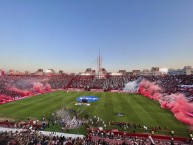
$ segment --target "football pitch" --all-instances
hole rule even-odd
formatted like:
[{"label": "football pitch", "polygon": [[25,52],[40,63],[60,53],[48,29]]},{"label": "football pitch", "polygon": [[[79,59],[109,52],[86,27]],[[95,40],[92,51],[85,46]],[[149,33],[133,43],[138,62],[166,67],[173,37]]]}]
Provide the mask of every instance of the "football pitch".
[{"label": "football pitch", "polygon": [[[120,93],[100,92],[70,92],[58,91],[53,93],[44,94],[36,96],[13,102],[1,105],[0,106],[0,117],[5,118],[14,119],[15,121],[26,120],[28,117],[41,120],[43,115],[47,118],[58,109],[66,107],[68,109],[75,109],[79,116],[83,116],[87,114],[91,117],[96,116],[102,118],[108,124],[109,121],[126,122],[140,124],[147,127],[152,126],[152,127],[157,126],[155,127],[161,126],[162,128],[167,127],[169,132],[162,132],[159,134],[169,134],[170,130],[174,130],[176,135],[180,136],[184,136],[188,137],[188,127],[176,119],[172,113],[168,110],[162,109],[159,104],[159,103],[143,96],[138,94],[124,94]],[[92,102],[90,106],[77,106],[74,104],[78,101],[76,99],[81,96],[96,96],[100,99],[96,102]],[[124,115],[123,117],[117,116],[117,113],[123,113]]]}]

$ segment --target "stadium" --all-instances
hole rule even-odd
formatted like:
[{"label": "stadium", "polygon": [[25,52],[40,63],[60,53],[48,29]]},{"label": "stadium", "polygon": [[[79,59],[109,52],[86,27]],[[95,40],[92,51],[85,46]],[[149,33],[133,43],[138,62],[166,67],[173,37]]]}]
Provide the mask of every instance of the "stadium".
[{"label": "stadium", "polygon": [[159,143],[166,143],[174,140],[177,143],[187,143],[191,138],[193,119],[193,109],[192,100],[193,93],[192,89],[193,79],[193,75],[180,75],[176,76],[170,75],[149,76],[135,75],[111,75],[102,73],[101,63],[101,57],[99,54],[98,65],[98,71],[97,75],[82,75],[72,75],[62,74],[56,75],[48,73],[41,75],[3,75],[0,77],[1,81],[0,96],[0,110],[1,126],[7,128],[29,129],[34,130],[62,133],[76,137],[77,134],[80,137],[87,136],[86,142],[100,141],[102,139],[110,143],[121,144],[128,138],[128,143],[137,140],[142,143],[152,144]]},{"label": "stadium", "polygon": [[0,120],[0,145],[193,145],[193,40],[193,8],[193,0],[188,0],[120,0],[83,0],[79,1],[67,0],[32,0],[27,1],[1,0],[0,5]]}]

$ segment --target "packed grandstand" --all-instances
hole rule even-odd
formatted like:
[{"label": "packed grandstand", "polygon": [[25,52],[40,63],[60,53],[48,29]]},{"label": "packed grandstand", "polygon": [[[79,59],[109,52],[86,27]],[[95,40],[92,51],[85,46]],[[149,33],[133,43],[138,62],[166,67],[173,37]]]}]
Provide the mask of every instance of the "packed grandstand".
[{"label": "packed grandstand", "polygon": [[[37,94],[38,93],[48,92],[52,89],[55,90],[59,89],[74,90],[78,89],[84,91],[84,90],[91,91],[120,91],[124,90],[125,84],[131,81],[134,81],[142,77],[142,76],[109,76],[105,79],[98,79],[93,76],[71,75],[64,75],[42,76],[30,75],[22,76],[16,75],[11,76],[0,76],[0,103],[2,104],[13,100],[20,97]],[[155,82],[158,85],[162,87],[162,90],[164,94],[180,93],[185,95],[189,101],[193,101],[193,75],[179,75],[175,76],[169,75],[162,76],[144,76],[142,78],[151,82]]]}]

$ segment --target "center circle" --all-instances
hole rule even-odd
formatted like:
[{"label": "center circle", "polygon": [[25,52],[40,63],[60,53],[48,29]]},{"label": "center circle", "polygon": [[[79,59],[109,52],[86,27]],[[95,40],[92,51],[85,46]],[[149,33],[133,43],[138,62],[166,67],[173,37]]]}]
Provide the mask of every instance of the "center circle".
[{"label": "center circle", "polygon": [[99,97],[95,96],[81,96],[77,98],[78,103],[79,102],[86,103],[97,102],[99,99]]}]

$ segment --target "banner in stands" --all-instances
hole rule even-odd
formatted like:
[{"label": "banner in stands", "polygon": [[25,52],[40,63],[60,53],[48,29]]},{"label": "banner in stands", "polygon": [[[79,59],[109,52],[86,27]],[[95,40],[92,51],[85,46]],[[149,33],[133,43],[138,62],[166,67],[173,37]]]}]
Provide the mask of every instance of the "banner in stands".
[{"label": "banner in stands", "polygon": [[178,85],[178,87],[185,88],[193,88],[193,85]]}]

